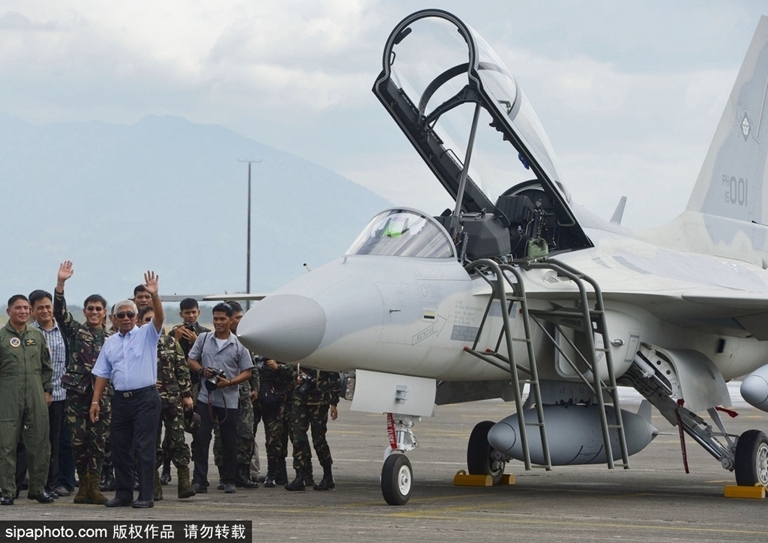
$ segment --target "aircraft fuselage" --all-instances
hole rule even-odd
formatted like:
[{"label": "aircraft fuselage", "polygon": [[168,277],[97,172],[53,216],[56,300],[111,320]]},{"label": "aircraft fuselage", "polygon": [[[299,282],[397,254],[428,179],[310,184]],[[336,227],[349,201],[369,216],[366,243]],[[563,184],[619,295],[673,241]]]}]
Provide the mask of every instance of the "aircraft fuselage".
[{"label": "aircraft fuselage", "polygon": [[[360,369],[453,381],[507,379],[510,374],[463,351],[474,342],[490,297],[490,288],[483,278],[470,276],[459,262],[451,258],[432,259],[367,255],[349,255],[310,272],[279,289],[252,309],[243,324],[245,343],[262,355],[332,371]],[[714,362],[726,380],[748,373],[768,362],[768,344],[757,341],[731,321],[712,315],[709,332],[664,320],[664,301],[678,299],[681,294],[708,285],[744,284],[744,280],[763,282],[753,265],[668,250],[613,233],[591,231],[596,247],[559,255],[559,259],[593,277],[603,288],[612,353],[618,376],[630,366],[638,341],[667,348],[699,351]],[[574,283],[545,270],[522,270],[527,292],[536,292],[534,307],[541,308],[573,304]],[[272,314],[287,295],[309,299],[316,304],[314,330],[316,345],[296,354],[283,346],[299,340],[307,311],[284,309],[295,317],[281,331],[275,327],[286,321]],[[573,379],[539,329],[534,331],[534,342],[541,378],[561,380]],[[503,324],[498,304],[490,313],[477,348],[494,347]],[[528,365],[525,345],[516,343],[515,361]],[[516,338],[523,335],[517,311],[510,312]],[[690,318],[702,321],[699,306]]]}]

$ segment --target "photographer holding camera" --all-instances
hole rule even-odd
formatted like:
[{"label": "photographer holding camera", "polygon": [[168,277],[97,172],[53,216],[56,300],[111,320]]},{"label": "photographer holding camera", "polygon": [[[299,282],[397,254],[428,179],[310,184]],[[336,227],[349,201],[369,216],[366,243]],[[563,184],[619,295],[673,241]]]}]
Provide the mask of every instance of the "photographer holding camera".
[{"label": "photographer holding camera", "polygon": [[237,429],[239,394],[238,385],[250,378],[253,364],[249,353],[230,330],[234,312],[229,304],[223,302],[216,305],[213,309],[214,332],[207,332],[198,337],[189,353],[188,363],[190,371],[199,375],[201,384],[196,410],[201,419],[201,424],[195,435],[192,448],[194,465],[193,485],[197,493],[207,493],[208,482],[207,478],[209,449],[214,423],[219,424],[221,433],[223,458],[222,478],[225,493],[234,493],[237,464]]}]

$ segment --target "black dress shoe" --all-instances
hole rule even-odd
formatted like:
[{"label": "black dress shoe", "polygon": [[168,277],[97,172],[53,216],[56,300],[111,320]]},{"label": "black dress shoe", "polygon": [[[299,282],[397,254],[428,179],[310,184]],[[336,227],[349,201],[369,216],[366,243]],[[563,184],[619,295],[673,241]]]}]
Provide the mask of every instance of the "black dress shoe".
[{"label": "black dress shoe", "polygon": [[106,507],[116,507],[127,506],[132,505],[132,501],[124,499],[120,497],[116,497],[104,503]]},{"label": "black dress shoe", "polygon": [[0,498],[0,505],[13,505],[14,503],[14,498],[3,496],[1,497]]},{"label": "black dress shoe", "polygon": [[132,507],[135,508],[150,508],[154,507],[154,502],[152,499],[144,500],[138,499],[132,503]]},{"label": "black dress shoe", "polygon": [[51,494],[47,492],[43,492],[42,494],[32,495],[28,494],[28,499],[37,501],[40,503],[51,503],[55,501],[55,498]]}]

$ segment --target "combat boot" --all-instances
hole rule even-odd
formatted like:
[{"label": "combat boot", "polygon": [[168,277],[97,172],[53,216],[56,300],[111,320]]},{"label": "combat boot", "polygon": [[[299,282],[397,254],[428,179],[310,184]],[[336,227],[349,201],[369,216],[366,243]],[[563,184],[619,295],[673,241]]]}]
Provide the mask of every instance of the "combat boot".
[{"label": "combat boot", "polygon": [[178,480],[178,498],[183,499],[192,497],[196,495],[196,491],[190,482],[190,475],[189,466],[177,466]]},{"label": "combat boot", "polygon": [[274,470],[274,480],[276,484],[282,486],[288,483],[287,471],[285,457],[277,460],[277,465]]},{"label": "combat boot", "polygon": [[305,491],[305,478],[304,473],[300,470],[296,470],[296,477],[292,482],[285,484],[285,489],[291,491]]},{"label": "combat boot", "polygon": [[99,489],[99,476],[94,470],[86,474],[88,481],[87,487],[88,491],[87,499],[86,503],[93,504],[104,505],[109,500],[101,492]]},{"label": "combat boot", "polygon": [[80,484],[78,488],[78,491],[75,496],[73,502],[76,504],[84,504],[88,503],[89,493],[90,495],[89,488],[90,474],[86,471],[78,472],[78,476],[80,480]]},{"label": "combat boot", "polygon": [[304,482],[306,486],[313,487],[315,483],[314,483],[312,466],[310,461],[307,467],[308,468],[304,470]]},{"label": "combat boot", "polygon": [[168,485],[172,481],[171,472],[171,463],[170,459],[166,458],[163,463],[163,467],[160,479],[162,485]]},{"label": "combat boot", "polygon": [[330,463],[326,464],[323,464],[323,477],[320,483],[313,486],[314,490],[322,491],[325,490],[329,490],[335,488],[335,483],[332,475],[332,471],[331,464]]},{"label": "combat boot", "polygon": [[105,463],[103,466],[101,479],[99,485],[99,491],[111,491],[115,490],[115,482],[113,469],[112,464]]},{"label": "combat boot", "polygon": [[263,483],[265,488],[273,488],[276,486],[275,475],[274,476],[275,470],[275,466],[276,462],[272,459],[268,458],[267,474],[265,475]]},{"label": "combat boot", "polygon": [[154,501],[159,501],[163,499],[163,492],[159,474],[157,470],[154,470],[154,478],[153,493],[153,497]]},{"label": "combat boot", "polygon": [[240,465],[239,464],[235,478],[235,486],[245,488],[258,488],[258,483],[251,480],[250,477],[250,472],[248,464]]}]

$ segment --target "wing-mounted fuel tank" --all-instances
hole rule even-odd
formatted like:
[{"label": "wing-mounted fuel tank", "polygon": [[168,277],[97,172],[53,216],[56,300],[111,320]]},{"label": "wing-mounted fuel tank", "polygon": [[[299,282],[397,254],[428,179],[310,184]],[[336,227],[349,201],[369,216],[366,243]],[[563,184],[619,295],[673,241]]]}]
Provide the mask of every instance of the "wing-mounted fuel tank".
[{"label": "wing-mounted fuel tank", "polygon": [[741,394],[744,400],[760,410],[768,412],[768,364],[756,370],[746,377],[742,382],[740,389]]}]

